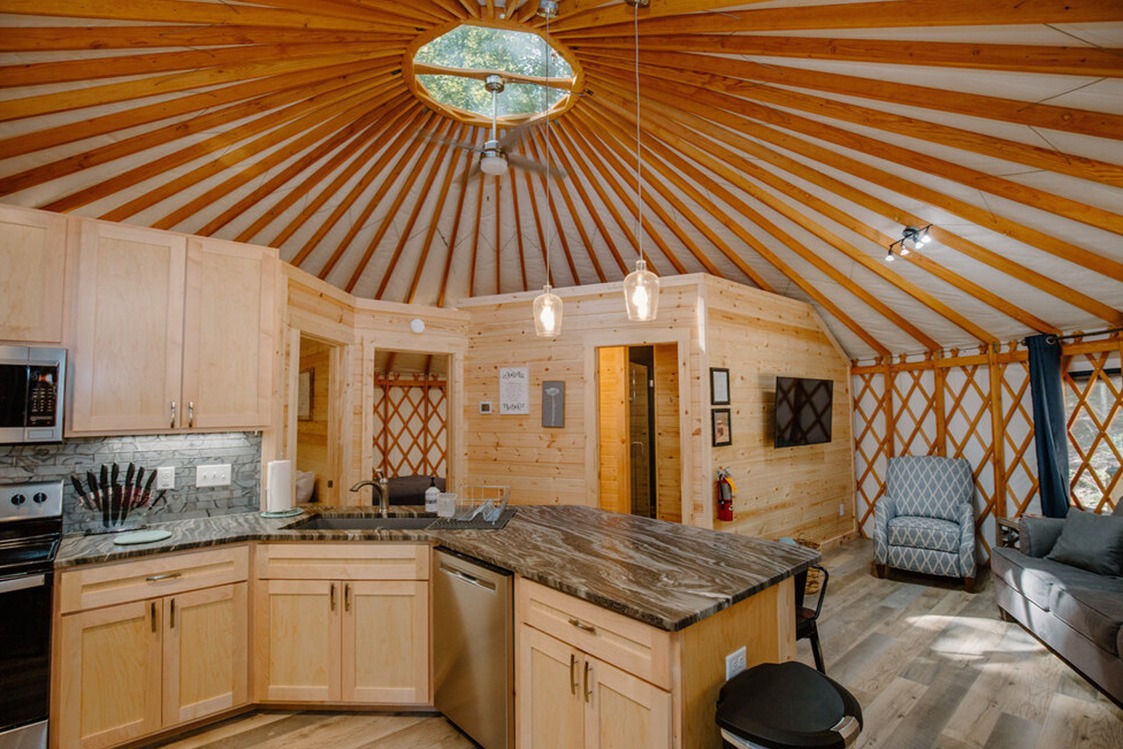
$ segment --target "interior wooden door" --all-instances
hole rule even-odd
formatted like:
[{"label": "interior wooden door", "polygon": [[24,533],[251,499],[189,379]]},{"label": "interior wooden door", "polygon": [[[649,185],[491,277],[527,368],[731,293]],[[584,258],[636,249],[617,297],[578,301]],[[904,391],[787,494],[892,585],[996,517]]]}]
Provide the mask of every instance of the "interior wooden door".
[{"label": "interior wooden door", "polygon": [[517,743],[518,749],[579,749],[584,746],[585,725],[583,695],[581,682],[583,654],[566,644],[529,626],[520,625],[520,640],[517,661]]},{"label": "interior wooden door", "polygon": [[58,214],[0,205],[0,299],[4,299],[4,314],[0,321],[0,340],[58,344],[62,342],[65,290],[65,267],[67,232],[67,217]]},{"label": "interior wooden door", "polygon": [[158,731],[161,725],[161,627],[162,611],[158,600],[134,602],[61,616],[59,669],[61,705],[57,707],[58,747],[96,749],[119,744]]},{"label": "interior wooden door", "polygon": [[358,581],[343,583],[343,607],[342,700],[350,702],[401,704],[429,704],[429,627],[428,586],[426,581]]},{"label": "interior wooden door", "polygon": [[163,600],[164,616],[163,722],[165,727],[204,717],[248,702],[248,632],[247,583],[237,583],[168,597]]},{"label": "interior wooden door", "polygon": [[183,407],[179,424],[186,428],[251,428],[268,426],[271,414],[274,349],[278,333],[275,310],[276,259],[274,251],[231,242],[190,237],[187,246],[183,381]]},{"label": "interior wooden door", "polygon": [[257,699],[262,700],[299,702],[336,701],[340,700],[340,662],[341,584],[335,581],[321,580],[265,580],[257,582],[255,590],[254,661]]},{"label": "interior wooden door", "polygon": [[81,221],[76,291],[70,339],[70,367],[73,396],[69,402],[68,431],[101,433],[131,430],[169,430],[178,424],[181,384],[184,282],[186,246],[184,236],[97,221]]},{"label": "interior wooden door", "polygon": [[598,350],[598,388],[599,466],[600,508],[607,511],[626,513],[631,512],[631,496],[628,453],[629,447],[627,369],[627,347],[606,347]]},{"label": "interior wooden door", "polygon": [[583,677],[583,686],[586,692],[585,711],[586,720],[585,749],[632,749],[639,746],[648,749],[670,749],[672,736],[671,694],[605,662],[586,656]]}]

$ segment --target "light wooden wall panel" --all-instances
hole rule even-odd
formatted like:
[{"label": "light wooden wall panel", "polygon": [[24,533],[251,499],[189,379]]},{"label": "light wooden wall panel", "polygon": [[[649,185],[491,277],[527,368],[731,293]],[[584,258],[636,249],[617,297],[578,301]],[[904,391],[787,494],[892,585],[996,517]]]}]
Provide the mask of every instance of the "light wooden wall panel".
[{"label": "light wooden wall panel", "polygon": [[599,506],[603,509],[616,512],[629,512],[631,505],[627,457],[628,443],[626,371],[627,357],[627,347],[607,347],[599,349],[598,356],[599,398]]},{"label": "light wooden wall panel", "polygon": [[307,338],[301,340],[299,371],[312,371],[312,383],[311,419],[297,421],[297,456],[296,469],[303,471],[315,472],[315,496],[322,502],[329,496],[327,482],[333,478],[329,450],[329,390],[331,370],[330,363],[331,348],[326,344]]},{"label": "light wooden wall panel", "polygon": [[679,368],[676,347],[672,344],[659,344],[654,347],[655,398],[657,501],[657,518],[673,522],[682,522],[682,489],[681,470],[683,457],[680,436]]}]

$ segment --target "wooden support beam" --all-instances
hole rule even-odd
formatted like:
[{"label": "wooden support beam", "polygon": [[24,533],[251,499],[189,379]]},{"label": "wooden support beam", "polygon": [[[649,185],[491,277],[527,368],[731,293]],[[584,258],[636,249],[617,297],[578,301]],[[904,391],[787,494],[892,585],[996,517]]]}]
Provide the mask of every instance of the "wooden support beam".
[{"label": "wooden support beam", "polygon": [[217,26],[147,25],[97,26],[21,27],[17,33],[7,33],[0,37],[0,52],[74,51],[161,48],[188,48],[195,49],[233,45],[352,43],[359,42],[371,45],[407,45],[416,33],[392,33],[350,30],[287,29],[251,26]]},{"label": "wooden support beam", "polygon": [[[460,163],[461,156],[467,152],[458,148],[453,150],[452,157],[446,172],[436,204],[431,212],[428,229],[420,250],[406,299],[407,304],[413,302],[429,256],[433,241],[437,233],[440,221],[450,189],[454,184],[458,186],[460,195],[458,207],[449,248],[451,257],[451,248],[459,222],[459,212],[465,192],[463,180],[456,176]],[[464,126],[458,133],[458,138],[463,138],[467,135],[468,127]],[[391,264],[392,269],[396,264],[396,259]],[[379,289],[378,296],[382,296],[382,289]]]},{"label": "wooden support beam", "polygon": [[500,69],[469,69],[414,62],[413,71],[415,75],[437,75],[463,77],[483,81],[490,75],[499,75],[504,78],[506,83],[523,83],[554,88],[567,92],[571,90],[576,78],[567,78],[534,76],[524,75]]},{"label": "wooden support beam", "polygon": [[478,266],[482,220],[482,212],[486,182],[482,172],[475,178],[478,186],[472,249],[469,271],[468,297],[475,296],[476,282],[476,270]]},{"label": "wooden support beam", "polygon": [[[519,201],[518,177],[517,170],[512,168],[508,170],[511,176],[512,218],[514,222],[514,229],[516,253],[520,274],[522,290],[528,292],[529,286],[526,263],[526,249],[523,236],[522,218]],[[537,214],[536,206],[532,215],[534,225],[540,228],[540,219]],[[539,249],[544,252],[544,242],[539,241]]]}]

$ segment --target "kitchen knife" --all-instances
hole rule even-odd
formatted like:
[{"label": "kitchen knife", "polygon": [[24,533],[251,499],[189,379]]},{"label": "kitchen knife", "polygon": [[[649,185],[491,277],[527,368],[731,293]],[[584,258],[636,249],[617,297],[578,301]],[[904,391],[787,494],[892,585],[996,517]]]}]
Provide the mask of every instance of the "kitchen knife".
[{"label": "kitchen knife", "polygon": [[109,491],[108,468],[105,464],[102,464],[100,474],[100,480],[99,484],[104,527],[111,527],[111,492]]},{"label": "kitchen knife", "polygon": [[92,471],[87,471],[87,480],[89,487],[89,494],[92,498],[95,506],[94,509],[99,511],[102,509],[98,487],[97,479]]},{"label": "kitchen knife", "polygon": [[77,492],[79,500],[84,508],[91,510],[95,509],[92,502],[88,497],[85,490],[82,486],[78,477],[72,475],[71,478],[72,483]]},{"label": "kitchen knife", "polygon": [[143,506],[143,491],[142,486],[145,469],[142,465],[138,470],[134,482],[131,502],[134,507]]},{"label": "kitchen knife", "polygon": [[118,463],[113,463],[111,467],[111,477],[109,489],[111,508],[111,520],[114,525],[118,525],[122,518],[120,502],[121,496],[120,488],[118,482],[120,472]]},{"label": "kitchen knife", "polygon": [[126,475],[123,499],[123,506],[127,515],[133,506],[133,500],[134,486],[133,482],[136,468],[135,464],[130,462]]},{"label": "kitchen knife", "polygon": [[[157,476],[156,470],[150,473],[143,492],[142,499],[142,504],[147,504],[151,507],[153,503],[151,503],[151,489]],[[162,498],[163,493],[161,495]]]}]

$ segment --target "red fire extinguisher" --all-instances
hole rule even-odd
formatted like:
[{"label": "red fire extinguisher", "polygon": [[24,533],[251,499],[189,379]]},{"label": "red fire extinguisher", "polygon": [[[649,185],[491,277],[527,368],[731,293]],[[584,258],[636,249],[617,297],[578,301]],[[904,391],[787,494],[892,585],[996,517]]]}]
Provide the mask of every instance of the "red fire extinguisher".
[{"label": "red fire extinguisher", "polygon": [[733,521],[733,498],[736,492],[736,486],[731,480],[729,471],[723,468],[719,468],[717,476],[718,519],[722,521]]}]

